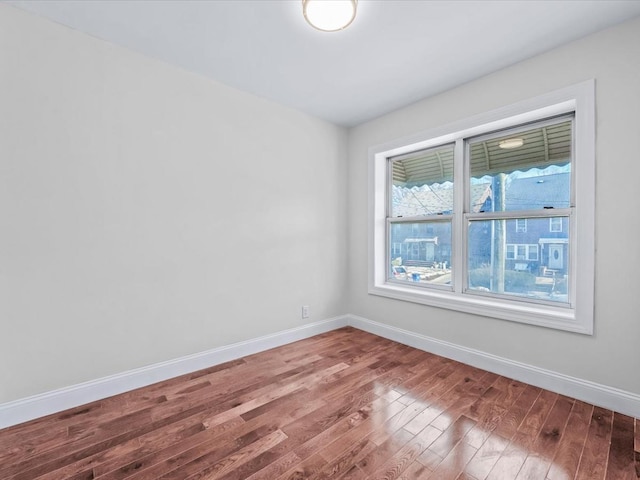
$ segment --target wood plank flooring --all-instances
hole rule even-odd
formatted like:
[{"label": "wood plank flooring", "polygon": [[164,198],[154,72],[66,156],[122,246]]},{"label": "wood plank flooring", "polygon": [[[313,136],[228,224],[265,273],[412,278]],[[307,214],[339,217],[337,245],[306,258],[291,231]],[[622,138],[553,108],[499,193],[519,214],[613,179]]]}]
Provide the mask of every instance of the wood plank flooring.
[{"label": "wood plank flooring", "polygon": [[436,356],[349,327],[328,333],[0,431],[0,480],[156,480],[191,480],[380,479],[495,480],[640,479],[640,425],[633,418]]}]

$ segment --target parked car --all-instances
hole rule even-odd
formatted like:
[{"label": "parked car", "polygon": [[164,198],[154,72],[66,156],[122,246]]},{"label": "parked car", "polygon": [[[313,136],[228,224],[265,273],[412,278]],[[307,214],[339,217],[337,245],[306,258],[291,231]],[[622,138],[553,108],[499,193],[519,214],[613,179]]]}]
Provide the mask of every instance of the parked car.
[{"label": "parked car", "polygon": [[405,267],[403,266],[393,266],[392,269],[393,278],[402,280],[406,280],[408,277],[408,273]]}]

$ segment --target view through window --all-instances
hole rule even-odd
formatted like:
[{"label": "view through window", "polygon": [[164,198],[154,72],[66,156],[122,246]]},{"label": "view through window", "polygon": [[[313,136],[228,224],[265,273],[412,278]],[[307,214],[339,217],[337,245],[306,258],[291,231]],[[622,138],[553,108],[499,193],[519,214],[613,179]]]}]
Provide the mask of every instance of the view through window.
[{"label": "view through window", "polygon": [[[388,234],[388,280],[416,285],[452,289],[454,282],[461,282],[463,292],[560,304],[569,303],[571,247],[570,230],[571,208],[572,138],[573,118],[567,116],[465,140],[465,157],[464,180],[454,178],[454,144],[446,145],[407,154],[390,159]],[[454,238],[453,218],[455,214],[464,216],[463,230]],[[464,243],[465,258],[456,258],[453,246],[456,241]],[[456,189],[464,189],[465,206],[455,206]],[[464,267],[456,279],[454,268],[459,263]]]}]

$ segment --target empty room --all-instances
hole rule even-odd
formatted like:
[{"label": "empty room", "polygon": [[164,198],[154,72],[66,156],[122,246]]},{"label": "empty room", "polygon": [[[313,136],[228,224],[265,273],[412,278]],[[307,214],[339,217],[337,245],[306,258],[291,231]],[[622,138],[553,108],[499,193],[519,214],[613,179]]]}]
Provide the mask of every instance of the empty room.
[{"label": "empty room", "polygon": [[640,269],[640,224],[636,212],[640,158],[633,142],[640,138],[640,0],[0,0],[0,480],[246,480],[327,479],[543,480],[640,479]]}]

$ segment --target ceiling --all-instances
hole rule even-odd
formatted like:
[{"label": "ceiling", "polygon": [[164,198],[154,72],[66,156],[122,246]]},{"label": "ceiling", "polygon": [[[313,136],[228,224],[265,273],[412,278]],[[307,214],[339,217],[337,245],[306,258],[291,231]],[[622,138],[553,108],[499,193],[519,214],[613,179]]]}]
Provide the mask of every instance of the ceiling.
[{"label": "ceiling", "polygon": [[318,32],[304,22],[300,0],[90,0],[2,0],[7,3],[43,16],[94,36],[214,79],[225,84],[344,126],[353,126],[421,99],[452,88],[570,41],[636,16],[640,15],[640,0],[610,0],[598,1],[564,0],[545,1],[531,0],[464,1],[448,0],[359,0],[357,18],[347,30],[332,33]]}]

